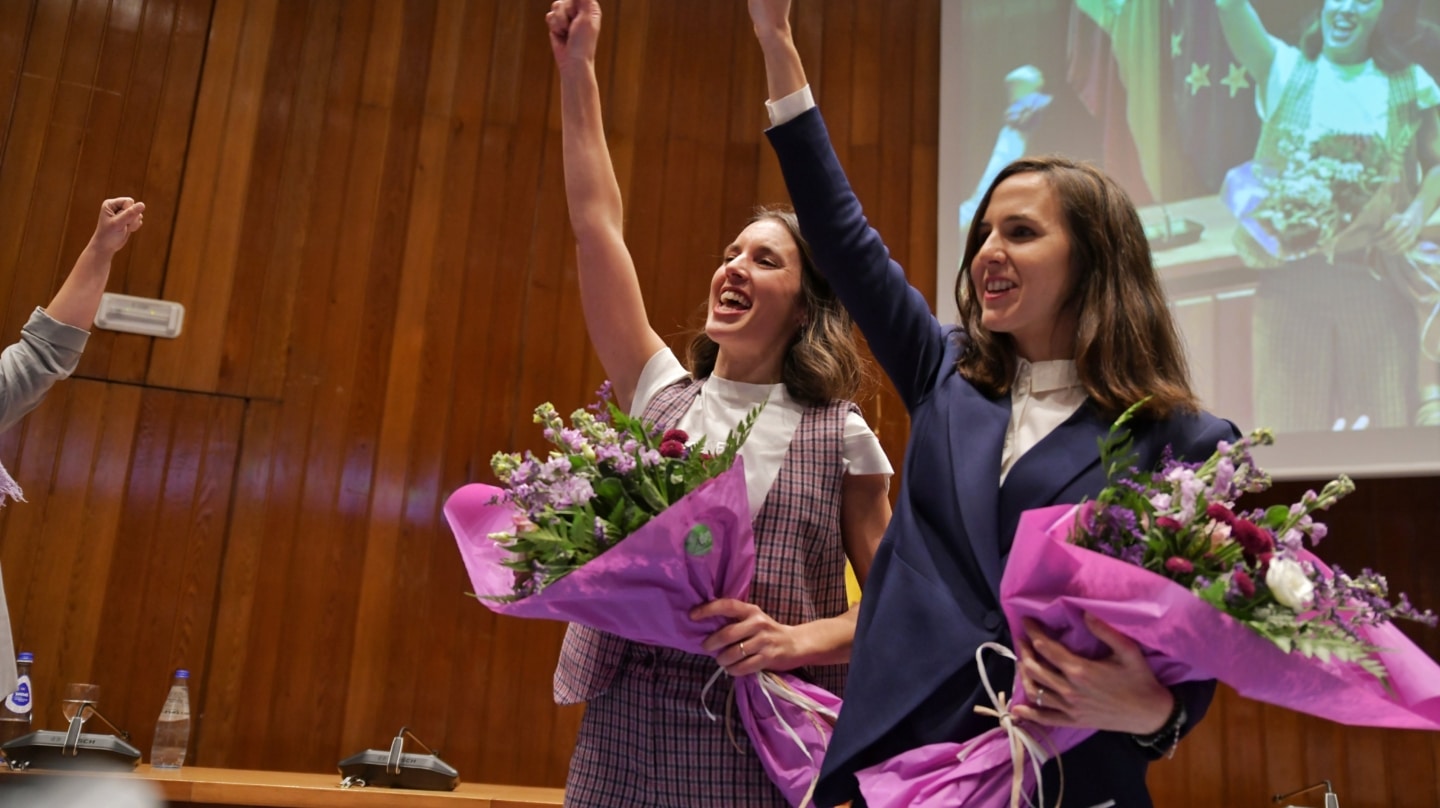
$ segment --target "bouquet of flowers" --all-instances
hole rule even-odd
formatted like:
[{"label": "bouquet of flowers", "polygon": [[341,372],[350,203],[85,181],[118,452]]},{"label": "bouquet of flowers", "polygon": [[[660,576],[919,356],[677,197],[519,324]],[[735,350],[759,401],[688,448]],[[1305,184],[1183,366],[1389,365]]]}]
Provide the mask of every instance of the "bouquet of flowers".
[{"label": "bouquet of flowers", "polygon": [[[1241,494],[1265,490],[1271,479],[1253,463],[1250,448],[1273,441],[1264,429],[1234,443],[1222,442],[1202,464],[1169,459],[1154,473],[1132,469],[1124,415],[1100,446],[1109,483],[1093,502],[1028,511],[1022,516],[1001,584],[1001,600],[1013,637],[1024,633],[1023,618],[1032,617],[1075,653],[1097,659],[1108,650],[1085,626],[1084,614],[1096,616],[1142,646],[1157,678],[1166,685],[1217,678],[1246,697],[1351,725],[1440,730],[1440,668],[1390,622],[1398,617],[1435,625],[1435,615],[1415,610],[1401,594],[1392,604],[1384,577],[1367,570],[1354,578],[1321,562],[1308,549],[1326,536],[1325,526],[1312,517],[1354,488],[1344,476],[1293,505],[1246,511],[1235,505]],[[858,774],[863,792],[870,806],[1012,805],[1037,785],[1039,762],[1075,746],[1094,732],[1086,729],[1032,727],[1008,715],[1000,698],[1001,727],[960,744],[938,744],[913,750]],[[1015,692],[1017,704],[1030,701],[1024,692]]]},{"label": "bouquet of flowers", "polygon": [[[535,419],[554,448],[544,460],[530,454],[496,453],[491,464],[504,487],[471,483],[451,495],[444,508],[478,599],[491,610],[504,615],[575,622],[634,641],[700,654],[703,640],[724,625],[724,620],[692,621],[689,610],[717,598],[746,599],[754,576],[755,548],[740,450],[760,410],[752,411],[713,455],[679,429],[665,429],[628,416],[608,400],[608,382],[598,405],[574,412],[567,427],[549,403],[536,408]],[[768,774],[794,806],[808,802],[840,703],[832,693],[788,674],[765,672],[736,680],[735,695],[740,718]]]},{"label": "bouquet of flowers", "polygon": [[1318,253],[1332,259],[1338,253],[1363,247],[1366,239],[1394,212],[1394,203],[1384,191],[1392,184],[1386,169],[1392,162],[1384,139],[1372,136],[1330,133],[1308,142],[1296,133],[1282,135],[1279,146],[1286,160],[1276,167],[1249,162],[1230,171],[1220,193],[1249,236],[1274,258],[1287,261]]},{"label": "bouquet of flowers", "polygon": [[[516,572],[513,591],[481,596],[511,601],[535,595],[635,532],[696,488],[731,468],[761,409],[757,408],[727,437],[721,452],[703,452],[704,437],[687,446],[689,436],[680,429],[659,430],[621,411],[610,399],[608,381],[593,406],[573,412],[569,428],[549,401],[535,408],[534,420],[555,448],[544,461],[531,454],[496,452],[490,465],[504,486],[497,500],[515,504],[517,515],[509,529],[489,536],[509,553],[501,564]],[[705,543],[711,540],[702,529],[686,541]]]}]

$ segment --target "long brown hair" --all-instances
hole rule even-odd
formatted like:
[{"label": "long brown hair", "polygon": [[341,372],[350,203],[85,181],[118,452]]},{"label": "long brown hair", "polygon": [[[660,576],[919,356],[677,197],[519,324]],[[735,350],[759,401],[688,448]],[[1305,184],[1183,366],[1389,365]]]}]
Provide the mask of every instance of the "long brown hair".
[{"label": "long brown hair", "polygon": [[[1440,47],[1440,35],[1435,24],[1419,17],[1417,0],[1385,0],[1367,50],[1380,71],[1391,74],[1407,69],[1424,55]],[[1299,40],[1299,49],[1311,62],[1317,59],[1324,47],[1321,17],[1324,7],[1310,15]]]},{"label": "long brown hair", "polygon": [[1167,305],[1139,216],[1128,196],[1114,180],[1090,164],[1055,156],[1018,159],[1001,171],[983,197],[969,231],[955,291],[957,306],[968,341],[957,365],[961,375],[991,396],[1009,393],[1019,363],[1013,339],[1008,334],[989,332],[981,323],[982,305],[972,290],[971,266],[983,243],[978,224],[987,211],[995,188],[1008,177],[1027,172],[1042,174],[1058,200],[1071,242],[1071,260],[1077,280],[1063,307],[1076,312],[1078,322],[1074,356],[1080,381],[1100,413],[1113,417],[1148,395],[1145,413],[1155,418],[1198,409],[1198,401],[1190,386],[1183,345]]},{"label": "long brown hair", "polygon": [[[771,220],[782,225],[795,241],[801,260],[801,299],[806,321],[792,338],[782,366],[782,381],[793,399],[808,406],[818,406],[837,400],[854,400],[869,383],[869,370],[859,352],[852,319],[816,268],[809,245],[801,235],[797,218],[791,208],[779,206],[758,207],[746,225]],[[705,378],[713,373],[720,347],[706,334],[702,325],[691,339],[687,356],[690,372],[696,378]]]}]

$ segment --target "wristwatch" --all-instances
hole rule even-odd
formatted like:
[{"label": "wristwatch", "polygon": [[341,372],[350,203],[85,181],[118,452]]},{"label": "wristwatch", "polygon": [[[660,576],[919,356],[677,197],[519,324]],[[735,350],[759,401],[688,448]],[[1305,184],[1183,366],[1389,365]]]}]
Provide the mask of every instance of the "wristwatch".
[{"label": "wristwatch", "polygon": [[1131,735],[1137,745],[1151,749],[1165,757],[1172,756],[1188,717],[1183,701],[1175,694],[1174,699],[1174,706],[1171,713],[1164,723],[1156,732],[1146,735]]}]

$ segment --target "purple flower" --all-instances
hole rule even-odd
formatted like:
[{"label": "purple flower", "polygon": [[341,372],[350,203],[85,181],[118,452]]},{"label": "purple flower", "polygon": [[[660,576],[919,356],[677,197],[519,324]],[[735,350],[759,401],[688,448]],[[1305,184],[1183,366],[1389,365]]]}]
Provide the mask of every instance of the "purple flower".
[{"label": "purple flower", "polygon": [[582,449],[584,445],[584,437],[579,430],[568,428],[563,428],[560,433],[560,440],[569,451],[573,453],[579,453]]},{"label": "purple flower", "polygon": [[1217,463],[1214,480],[1210,490],[1210,497],[1215,498],[1228,499],[1232,494],[1231,488],[1235,475],[1235,468],[1233,462],[1227,457],[1222,457]]}]

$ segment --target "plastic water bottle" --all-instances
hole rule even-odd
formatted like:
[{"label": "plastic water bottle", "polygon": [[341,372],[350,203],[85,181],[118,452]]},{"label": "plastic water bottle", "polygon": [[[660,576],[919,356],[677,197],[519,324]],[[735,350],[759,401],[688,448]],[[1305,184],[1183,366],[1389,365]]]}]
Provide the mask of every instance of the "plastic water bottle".
[{"label": "plastic water bottle", "polygon": [[0,706],[0,744],[30,733],[33,710],[32,686],[30,672],[34,656],[29,652],[21,652],[17,657],[18,684],[15,691],[4,698]]},{"label": "plastic water bottle", "polygon": [[189,671],[181,669],[176,671],[170,689],[156,725],[151,754],[151,764],[153,768],[177,769],[182,767],[185,759],[190,729],[190,710],[188,688]]}]

